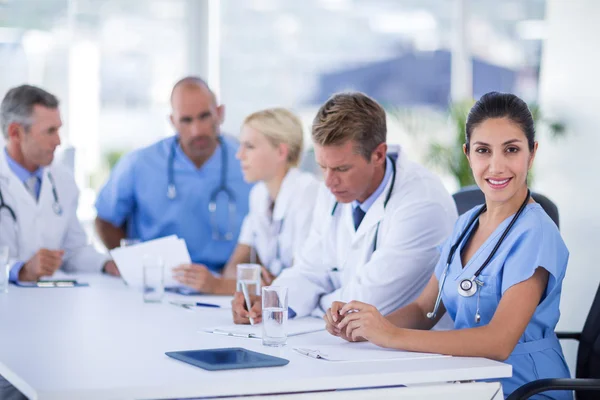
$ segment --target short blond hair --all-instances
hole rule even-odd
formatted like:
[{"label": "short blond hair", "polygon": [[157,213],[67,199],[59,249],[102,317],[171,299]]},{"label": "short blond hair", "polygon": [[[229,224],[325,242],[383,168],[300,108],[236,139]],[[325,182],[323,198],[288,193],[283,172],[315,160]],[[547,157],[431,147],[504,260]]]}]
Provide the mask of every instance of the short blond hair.
[{"label": "short blond hair", "polygon": [[386,115],[384,110],[375,100],[360,92],[336,93],[320,108],[313,122],[312,131],[313,142],[321,146],[341,145],[350,140],[354,140],[356,144],[355,151],[370,161],[372,152],[382,143],[386,143]]},{"label": "short blond hair", "polygon": [[303,149],[303,130],[301,121],[295,114],[288,110],[283,108],[269,108],[251,114],[244,119],[243,126],[248,126],[263,134],[272,145],[276,147],[283,143],[287,145],[289,150],[287,162],[291,166],[298,166]]}]

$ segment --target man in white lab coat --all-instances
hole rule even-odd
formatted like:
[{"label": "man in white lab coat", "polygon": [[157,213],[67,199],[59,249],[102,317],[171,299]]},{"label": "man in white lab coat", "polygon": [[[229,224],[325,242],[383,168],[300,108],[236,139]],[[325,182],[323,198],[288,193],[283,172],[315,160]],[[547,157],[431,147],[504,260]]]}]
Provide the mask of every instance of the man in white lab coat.
[{"label": "man in white lab coat", "polygon": [[[116,265],[107,255],[97,252],[90,243],[76,215],[79,193],[72,175],[66,168],[52,164],[56,147],[60,144],[59,130],[62,125],[56,97],[40,88],[24,85],[9,90],[0,106],[0,124],[7,146],[0,150],[0,244],[9,246],[10,280],[14,282],[35,281],[44,276],[51,276],[59,268],[69,271],[105,272],[115,275],[119,274]],[[0,376],[0,399],[20,399],[25,397]]]},{"label": "man in white lab coat", "polygon": [[[406,154],[399,152],[397,159],[387,156],[385,110],[372,99],[361,93],[336,94],[322,106],[315,117],[312,128],[316,160],[323,172],[324,182],[317,198],[311,230],[305,243],[295,256],[294,267],[284,271],[272,285],[289,287],[289,316],[323,316],[333,301],[359,300],[377,306],[382,313],[386,314],[414,300],[426,285],[439,257],[437,246],[441,245],[451,232],[458,214],[452,198],[442,185],[439,179],[423,167],[408,160]],[[243,295],[237,292],[231,305],[235,323],[249,323],[250,315],[257,322],[262,320],[260,298],[252,297],[250,312],[246,309]]]}]

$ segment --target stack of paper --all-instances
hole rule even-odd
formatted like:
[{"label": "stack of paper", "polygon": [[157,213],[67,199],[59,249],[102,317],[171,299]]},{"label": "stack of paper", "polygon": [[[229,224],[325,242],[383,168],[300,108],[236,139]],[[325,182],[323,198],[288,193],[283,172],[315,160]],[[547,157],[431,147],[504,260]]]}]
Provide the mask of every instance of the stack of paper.
[{"label": "stack of paper", "polygon": [[144,257],[147,256],[160,258],[164,263],[164,275],[166,287],[178,286],[182,285],[173,279],[172,269],[182,264],[188,264],[192,262],[186,245],[184,240],[173,235],[125,247],[121,247],[111,250],[110,254],[115,262],[123,278],[130,287],[137,288],[142,288],[143,284],[143,265]]},{"label": "stack of paper", "polygon": [[[305,317],[304,318],[300,318],[288,320],[286,324],[286,331],[288,336],[295,336],[324,330],[326,326],[322,318]],[[230,325],[202,330],[205,332],[237,337],[256,338],[262,338],[262,324],[250,325],[238,325],[232,324]]]},{"label": "stack of paper", "polygon": [[441,354],[411,352],[399,350],[382,348],[368,342],[354,343],[344,342],[337,345],[319,345],[294,348],[295,351],[308,357],[330,361],[360,362],[365,361],[395,360],[398,359],[405,360],[425,358],[449,357]]}]

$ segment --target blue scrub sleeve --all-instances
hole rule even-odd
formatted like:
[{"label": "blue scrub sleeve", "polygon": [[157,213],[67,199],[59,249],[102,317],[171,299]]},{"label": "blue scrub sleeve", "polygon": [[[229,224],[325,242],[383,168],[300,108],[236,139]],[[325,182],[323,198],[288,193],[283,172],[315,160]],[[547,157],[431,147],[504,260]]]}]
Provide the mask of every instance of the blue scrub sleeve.
[{"label": "blue scrub sleeve", "polygon": [[[547,295],[557,288],[557,282],[561,282],[565,274],[569,255],[568,251],[555,225],[545,224],[536,217],[529,228],[519,231],[505,261],[502,274],[502,294],[511,287],[532,277],[535,271],[539,266],[545,269],[550,273],[546,294]],[[507,239],[513,236],[509,235]]]},{"label": "blue scrub sleeve", "polygon": [[134,207],[134,187],[135,175],[134,173],[135,161],[137,157],[135,153],[130,153],[122,158],[114,168],[109,179],[98,195],[96,203],[97,214],[99,218],[108,222],[118,227],[123,225],[124,222],[132,212]]}]

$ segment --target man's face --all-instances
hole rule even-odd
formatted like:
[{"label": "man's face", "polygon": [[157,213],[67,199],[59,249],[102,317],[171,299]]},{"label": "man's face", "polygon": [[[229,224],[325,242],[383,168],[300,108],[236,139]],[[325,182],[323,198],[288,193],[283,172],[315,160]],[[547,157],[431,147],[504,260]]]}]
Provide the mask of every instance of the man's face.
[{"label": "man's face", "polygon": [[59,133],[62,123],[58,108],[49,108],[39,105],[34,105],[31,117],[32,123],[28,130],[21,126],[16,137],[25,162],[28,166],[39,167],[44,167],[50,165],[54,158],[54,153],[56,148],[61,142]]},{"label": "man's face", "polygon": [[367,199],[376,186],[373,181],[376,167],[382,163],[381,158],[385,163],[385,143],[381,144],[377,149],[382,146],[383,152],[382,158],[378,149],[373,153],[369,162],[361,155],[357,154],[355,141],[350,140],[340,145],[322,146],[315,144],[315,154],[316,160],[322,171],[325,184],[335,197],[338,202],[343,203],[347,203],[357,200],[361,202]]},{"label": "man's face", "polygon": [[213,96],[208,88],[196,85],[183,85],[175,89],[172,98],[172,109],[171,122],[179,134],[182,148],[186,155],[193,160],[203,160],[211,156],[215,149],[218,143],[218,137],[220,133],[220,125],[223,119],[223,106],[217,106]]}]

